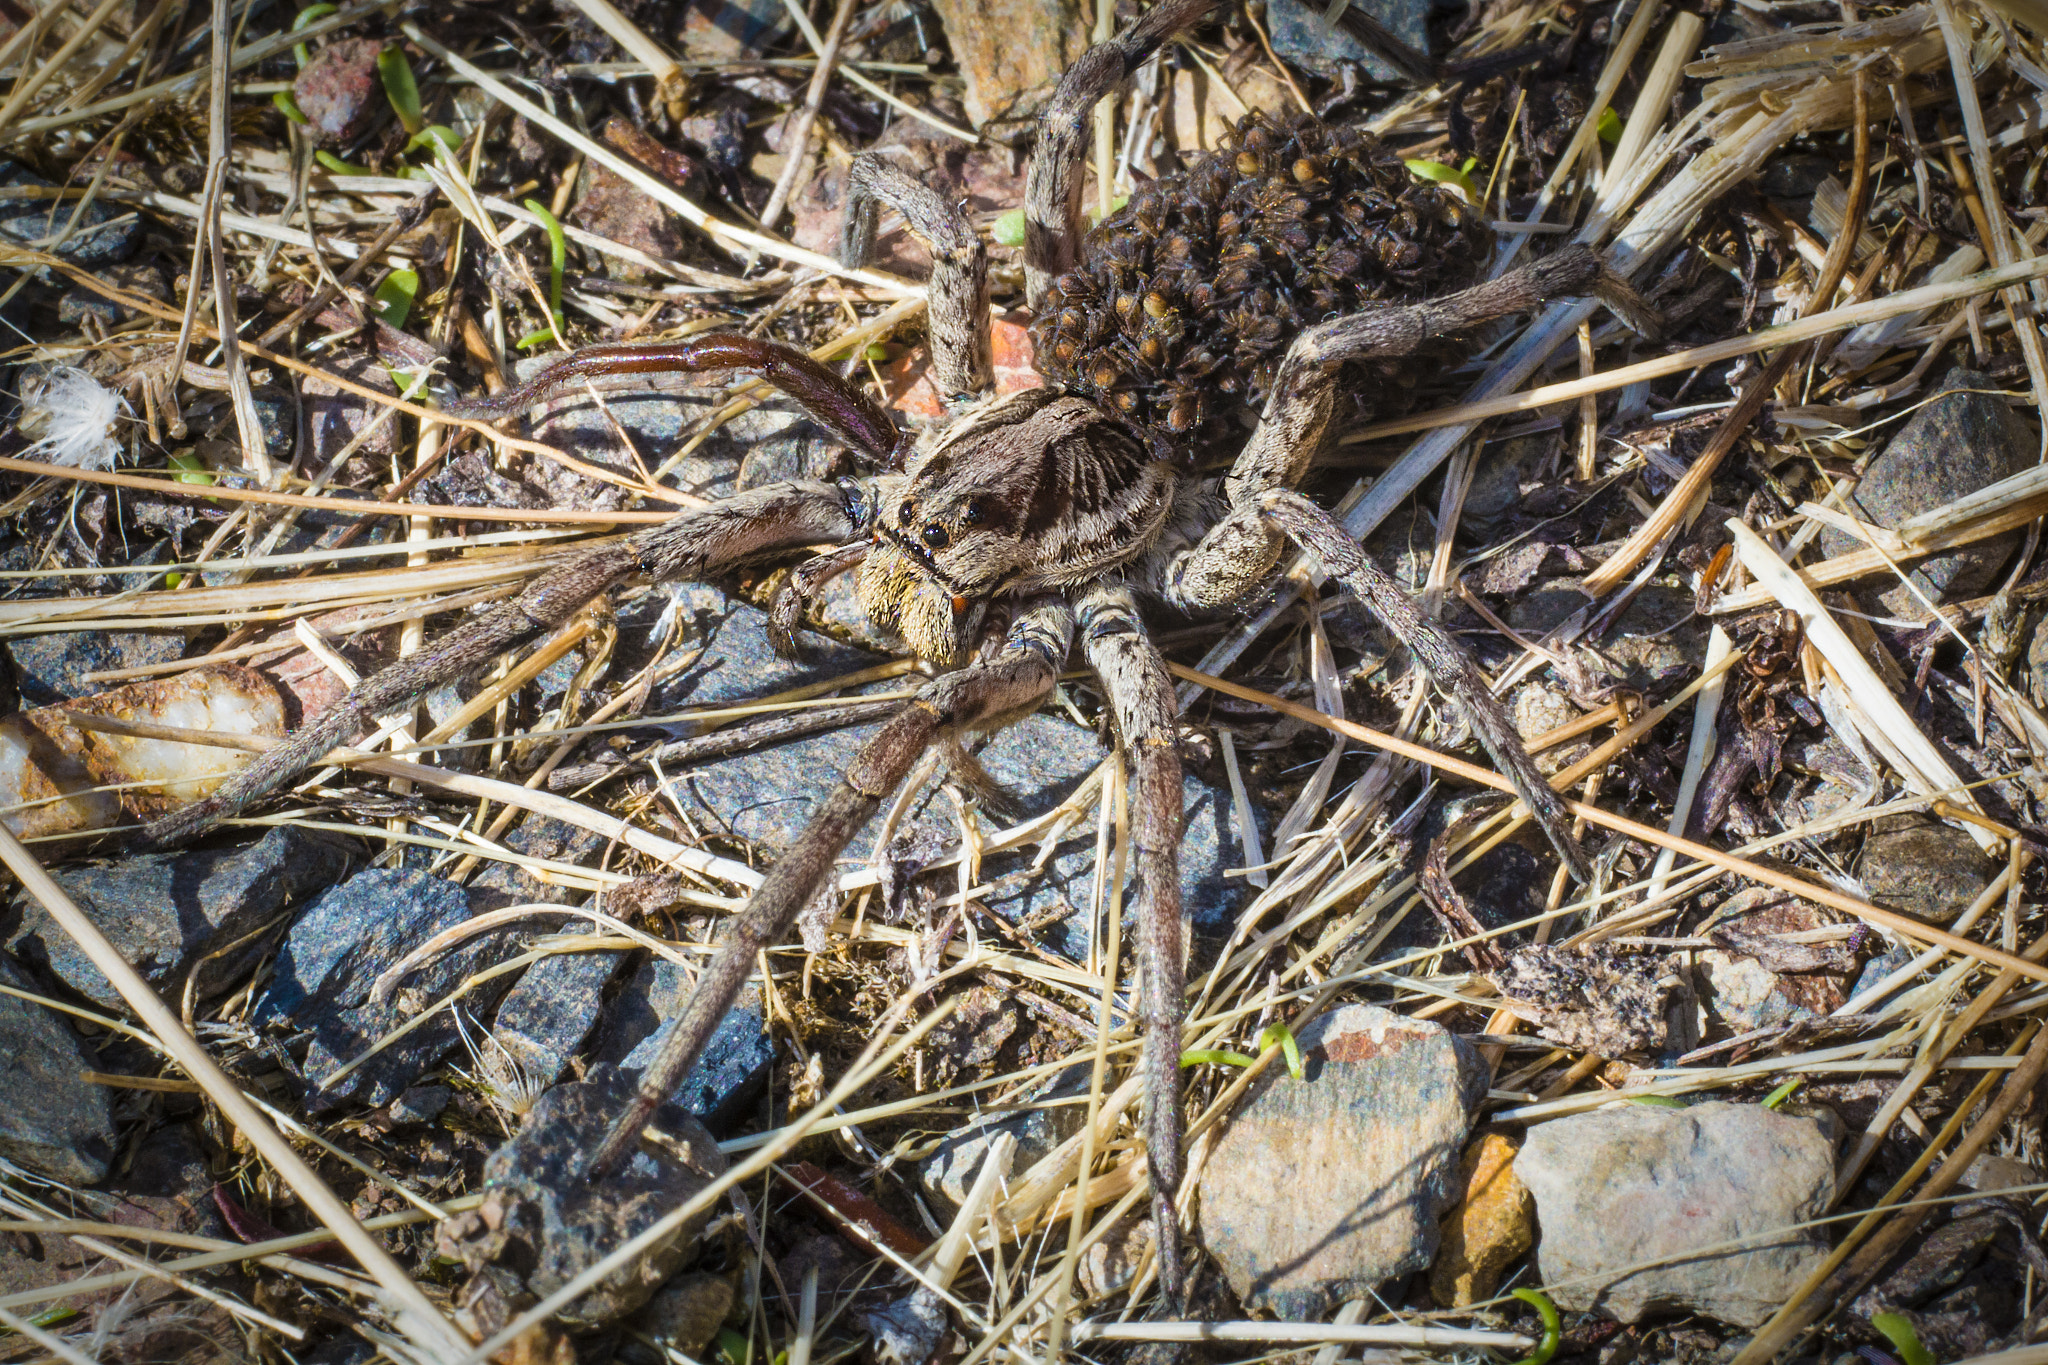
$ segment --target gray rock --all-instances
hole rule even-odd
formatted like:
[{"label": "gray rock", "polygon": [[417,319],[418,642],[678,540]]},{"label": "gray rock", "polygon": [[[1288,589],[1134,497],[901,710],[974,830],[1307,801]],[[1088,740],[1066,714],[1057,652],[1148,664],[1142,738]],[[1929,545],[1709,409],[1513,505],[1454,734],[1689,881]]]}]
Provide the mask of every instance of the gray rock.
[{"label": "gray rock", "polygon": [[[58,320],[65,327],[77,327],[89,316],[106,328],[117,326],[135,316],[132,310],[82,286],[66,293],[58,300]],[[128,292],[163,301],[169,299],[169,288],[162,270],[156,265],[143,260],[107,266],[96,273],[101,281]]]},{"label": "gray rock", "polygon": [[[744,1115],[765,1081],[773,1059],[757,988],[749,985],[712,1035],[698,1060],[670,1098],[716,1132],[723,1132]],[[607,1013],[605,1036],[596,1051],[596,1060],[615,1063],[621,1072],[636,1078],[654,1059],[667,1035],[666,1025],[686,1008],[694,981],[665,956],[644,961]]]},{"label": "gray rock", "polygon": [[[81,1072],[100,1068],[96,1055],[60,1014],[11,994],[0,994],[0,1055],[7,1063],[0,1070],[0,1157],[73,1185],[92,1185],[105,1178],[116,1150],[109,1089],[84,1080]],[[44,990],[11,960],[0,956],[0,986],[41,995]]]},{"label": "gray rock", "polygon": [[636,1314],[633,1327],[663,1347],[694,1358],[699,1357],[723,1324],[736,1298],[729,1278],[705,1272],[693,1272],[674,1276]]},{"label": "gray rock", "polygon": [[[456,1323],[480,1337],[527,1294],[539,1299],[559,1289],[627,1240],[645,1232],[724,1173],[727,1163],[713,1139],[692,1117],[670,1104],[657,1109],[653,1120],[672,1140],[662,1144],[644,1143],[616,1168],[593,1179],[588,1158],[631,1095],[632,1080],[599,1065],[586,1080],[558,1085],[543,1095],[512,1138],[484,1161],[482,1205],[443,1221],[435,1231],[436,1255],[461,1263],[475,1277],[457,1298]],[[692,1252],[709,1210],[608,1274],[561,1310],[558,1321],[573,1331],[598,1328],[640,1307]]]},{"label": "gray rock", "polygon": [[448,1086],[424,1085],[408,1088],[389,1105],[388,1113],[393,1121],[400,1124],[428,1124],[438,1117],[452,1099],[452,1089]]},{"label": "gray rock", "polygon": [[1885,828],[1867,838],[1854,869],[1872,901],[1936,924],[1951,924],[1994,879],[1998,869],[1968,835],[1944,824],[1917,822]]},{"label": "gray rock", "polygon": [[[466,939],[404,974],[383,999],[371,998],[379,977],[415,947],[470,918],[471,908],[462,887],[410,870],[370,869],[327,891],[306,908],[279,951],[270,990],[258,1006],[257,1023],[310,1030],[313,1041],[304,1061],[308,1108],[316,1113],[349,1102],[380,1106],[396,1097],[459,1040],[458,1025],[445,1007],[342,1078],[328,1079],[420,1012],[437,1004],[468,978],[517,952],[528,926],[514,924]],[[458,1007],[471,1012],[487,1009],[504,985],[493,980],[462,998]]]},{"label": "gray rock", "polygon": [[[1747,1241],[1742,1249],[1700,1257],[1689,1254],[1814,1218],[1825,1210],[1834,1182],[1834,1149],[1818,1123],[1750,1105],[1715,1102],[1680,1109],[1624,1104],[1535,1125],[1515,1163],[1515,1173],[1535,1196],[1541,1234],[1537,1249],[1539,1276],[1561,1308],[1601,1311],[1630,1323],[1657,1312],[1694,1312],[1751,1328],[1765,1322],[1825,1254],[1825,1241],[1811,1231]],[[1677,1259],[1624,1276],[1618,1271],[1669,1256]]]},{"label": "gray rock", "polygon": [[[1890,949],[1866,961],[1847,993],[1849,999],[1854,999],[1912,961],[1916,955],[1912,948],[1902,945]],[[1874,1013],[1902,992],[1913,987],[1910,981],[1897,987],[1892,991],[1869,1002],[1863,1008],[1864,1012]]]},{"label": "gray rock", "polygon": [[[1996,392],[1955,392],[1963,389],[1996,390],[2002,386],[1985,374],[1956,369],[1943,379],[1938,397],[1919,410],[1868,466],[1850,501],[1852,515],[1887,528],[1979,490],[2034,464],[2037,439]],[[2019,542],[2017,531],[1924,558],[1911,572],[1915,584],[1932,599],[1969,596],[1987,588]],[[1878,596],[1885,613],[1918,620],[1927,614],[1917,598],[1901,584]],[[1831,556],[1862,548],[1862,542],[1842,531],[1826,530],[1821,535],[1822,553]]]},{"label": "gray rock", "polygon": [[[274,943],[274,932],[257,933],[284,910],[336,882],[347,870],[351,852],[339,840],[282,826],[245,847],[127,856],[115,862],[63,870],[54,875],[128,961],[154,985],[181,988],[196,965],[196,989],[203,999],[233,982]],[[32,897],[18,896],[5,947],[106,1008],[122,1009],[122,998],[100,971]]]},{"label": "gray rock", "polygon": [[1294,1320],[1319,1319],[1345,1300],[1369,1295],[1382,1282],[1426,1267],[1436,1252],[1439,1221],[1461,1193],[1455,1186],[1460,1150],[1488,1084],[1489,1069],[1473,1048],[1437,1025],[1408,1019],[1376,1006],[1346,1005],[1317,1019],[1299,1037],[1307,1077],[1299,1082],[1275,1067],[1255,1083],[1209,1155],[1200,1191],[1202,1237],[1246,1307]]},{"label": "gray rock", "polygon": [[[73,234],[59,245],[50,245],[50,239],[65,229],[76,204],[49,199],[19,199],[0,202],[0,233],[20,244],[50,253],[90,270],[128,259],[141,239],[142,225],[134,210],[97,201],[88,207]],[[0,188],[53,188],[52,183],[13,161],[0,166]]]},{"label": "gray rock", "polygon": [[105,691],[111,684],[84,680],[84,674],[173,661],[183,657],[187,643],[183,634],[166,632],[116,631],[60,632],[9,639],[2,646],[11,665],[25,706],[51,705]]},{"label": "gray rock", "polygon": [[493,1036],[532,1085],[544,1087],[559,1079],[595,1024],[604,1002],[603,993],[629,954],[609,951],[564,953],[545,958],[527,969],[500,1003],[493,1025]]},{"label": "gray rock", "polygon": [[[1268,0],[1266,16],[1275,53],[1319,74],[1330,75],[1342,63],[1359,63],[1373,80],[1384,81],[1398,79],[1398,72],[1348,34],[1323,23],[1321,7],[1299,0]],[[1421,51],[1428,51],[1427,21],[1430,7],[1427,0],[1352,0],[1411,46]]]},{"label": "gray rock", "polygon": [[[670,790],[701,828],[722,830],[778,854],[794,842],[864,743],[879,729],[879,724],[839,730],[696,765],[673,782]],[[679,604],[707,622],[711,635],[699,666],[660,689],[649,710],[724,705],[836,677],[879,662],[880,656],[813,635],[805,637],[810,654],[801,664],[781,660],[767,644],[764,613],[706,587],[683,588]],[[983,768],[1024,816],[1049,811],[1107,756],[1099,738],[1053,714],[1039,712],[997,733],[978,756]],[[1046,922],[1047,946],[1071,958],[1085,953],[1090,932],[1084,911],[1094,870],[1092,831],[1081,830],[1040,876],[1021,877],[1029,857],[990,859],[984,871],[996,888],[988,907],[1010,922]],[[1225,923],[1241,901],[1243,886],[1223,873],[1242,862],[1236,817],[1228,792],[1184,777],[1183,798],[1186,825],[1181,854],[1182,901],[1195,926],[1206,929]],[[952,839],[956,821],[948,803],[931,804],[933,787],[900,831],[913,842],[925,828]],[[880,815],[849,843],[844,859],[868,858]]]},{"label": "gray rock", "polygon": [[379,40],[350,38],[330,41],[315,51],[294,80],[293,96],[301,112],[307,117],[306,131],[323,147],[342,147],[362,136],[374,123],[385,105],[376,62],[384,44]]},{"label": "gray rock", "polygon": [[1016,1111],[997,1115],[949,1135],[920,1166],[919,1178],[926,1193],[957,1211],[979,1174],[993,1140],[1005,1133],[1018,1143],[1011,1170],[1019,1175],[1079,1130],[1086,1114],[1086,1105],[1056,1102],[1088,1093],[1093,1064],[1078,1063],[1055,1074]]}]

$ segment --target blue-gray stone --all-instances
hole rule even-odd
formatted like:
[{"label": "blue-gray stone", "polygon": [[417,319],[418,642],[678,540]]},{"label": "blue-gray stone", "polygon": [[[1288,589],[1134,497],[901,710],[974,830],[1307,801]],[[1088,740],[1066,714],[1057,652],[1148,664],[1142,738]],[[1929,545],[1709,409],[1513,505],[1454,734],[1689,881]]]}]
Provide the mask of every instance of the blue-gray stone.
[{"label": "blue-gray stone", "polygon": [[[492,1032],[532,1085],[545,1086],[558,1080],[597,1020],[607,985],[630,955],[625,952],[575,952],[546,957],[527,969],[500,1002]],[[492,861],[469,882],[470,903],[477,912],[519,903],[576,904],[584,894],[538,879],[516,864]],[[572,864],[593,863],[606,840],[591,832],[548,817],[529,814],[502,840],[509,849],[534,857]],[[558,916],[544,922],[547,932],[575,931],[579,922],[574,916]]]},{"label": "blue-gray stone", "polygon": [[[327,891],[306,908],[278,955],[272,985],[257,1009],[257,1023],[310,1031],[313,1038],[304,1063],[308,1108],[316,1113],[349,1102],[380,1106],[399,1094],[458,1041],[460,1029],[446,1008],[338,1080],[327,1079],[420,1011],[433,1006],[471,976],[517,953],[529,926],[507,926],[465,940],[404,975],[381,1001],[370,997],[379,976],[411,950],[471,916],[466,891],[452,883],[411,870],[370,869]],[[472,1013],[485,1011],[504,987],[499,978],[464,996],[457,1007]]]},{"label": "blue-gray stone", "polygon": [[[756,987],[749,985],[713,1034],[699,1059],[669,1099],[683,1106],[714,1132],[723,1132],[744,1116],[766,1079],[773,1058]],[[692,981],[675,962],[661,956],[644,961],[612,1006],[595,1060],[615,1063],[622,1072],[637,1076],[652,1062],[667,1034],[666,1025],[683,1011],[691,992]]]},{"label": "blue-gray stone", "polygon": [[558,1080],[595,1024],[604,1003],[604,991],[630,954],[608,951],[563,953],[546,958],[529,967],[500,1003],[492,1033],[532,1084],[544,1086]]},{"label": "blue-gray stone", "polygon": [[[1957,368],[1941,381],[1932,400],[1924,403],[1869,464],[1850,498],[1849,513],[1887,529],[2032,467],[2038,450],[2034,436],[2000,393],[2004,385],[1984,374]],[[1986,591],[2021,539],[2016,531],[1922,558],[1910,572],[1921,593],[1937,601]],[[1920,620],[1926,613],[1918,598],[1905,585],[1895,583],[1877,595],[1886,614]],[[1822,553],[1832,556],[1862,547],[1862,542],[1845,532],[1829,529],[1820,534]]]},{"label": "blue-gray stone", "polygon": [[[671,794],[702,829],[722,831],[774,855],[790,848],[864,743],[881,727],[878,723],[833,731],[667,772]],[[710,635],[698,665],[664,686],[649,711],[728,705],[847,674],[881,661],[881,656],[814,635],[804,637],[811,653],[801,664],[780,659],[768,645],[763,612],[707,587],[685,587],[679,605],[696,616]],[[990,910],[1013,923],[1044,922],[1045,946],[1077,961],[1086,954],[1091,934],[1085,911],[1094,874],[1093,825],[1069,831],[1068,843],[1038,876],[1021,876],[1035,853],[993,858],[984,863],[984,876],[997,887],[985,902]],[[1051,713],[1041,711],[995,733],[977,759],[1022,816],[1050,811],[1108,756],[1095,734]],[[1227,923],[1243,899],[1243,881],[1224,875],[1243,861],[1236,811],[1227,791],[1189,775],[1184,779],[1181,890],[1185,912],[1198,930],[1214,930]],[[957,818],[934,786],[915,804],[899,832],[914,842],[921,828],[952,840]],[[870,857],[879,815],[849,843],[842,859],[852,863]],[[860,691],[898,690],[907,682],[899,678]]]},{"label": "blue-gray stone", "polygon": [[47,706],[106,691],[110,684],[85,680],[82,675],[168,662],[183,658],[188,643],[182,633],[133,631],[75,631],[11,638],[1,644],[13,669],[24,705]]},{"label": "blue-gray stone", "polygon": [[[143,227],[134,210],[96,202],[88,207],[71,236],[60,244],[51,244],[50,239],[63,231],[76,208],[76,200],[38,199],[0,200],[0,232],[20,243],[87,268],[97,268],[124,260],[135,251]],[[54,188],[53,184],[17,163],[0,164],[0,188]]]},{"label": "blue-gray stone", "polygon": [[401,1124],[420,1124],[431,1123],[445,1110],[453,1095],[452,1087],[440,1085],[420,1085],[409,1088],[392,1101],[387,1111],[394,1122]]},{"label": "blue-gray stone", "polygon": [[1019,1175],[1079,1130],[1086,1117],[1086,1104],[1060,1103],[1088,1093],[1093,1071],[1092,1062],[1080,1062],[1056,1072],[1020,1102],[1016,1111],[993,1114],[948,1136],[920,1165],[919,1176],[926,1193],[956,1210],[964,1201],[985,1162],[990,1145],[998,1135],[1009,1135],[1017,1144],[1010,1170]]},{"label": "blue-gray stone", "polygon": [[[288,907],[330,886],[346,872],[352,854],[345,842],[323,835],[282,826],[243,846],[165,854],[135,854],[110,863],[69,868],[53,875],[132,966],[154,985],[181,988],[196,966],[196,990],[203,999],[237,980],[274,943],[274,933],[256,933]],[[6,948],[108,1009],[123,1009],[122,998],[95,965],[32,897],[17,896],[6,935]]]},{"label": "blue-gray stone", "polygon": [[[91,1185],[105,1178],[116,1150],[109,1089],[84,1080],[82,1072],[100,1068],[97,1056],[59,1013],[11,994],[0,994],[0,1054],[7,1062],[0,1070],[0,1157],[71,1184]],[[0,957],[0,984],[17,991],[41,995],[46,992],[8,958]]]},{"label": "blue-gray stone", "polygon": [[[1373,80],[1384,81],[1398,79],[1399,73],[1343,30],[1324,23],[1322,16],[1328,5],[1295,0],[1268,0],[1266,16],[1275,53],[1323,76],[1333,73],[1340,63],[1359,63]],[[1428,51],[1427,21],[1430,8],[1429,0],[1348,0],[1386,25],[1394,34],[1419,51]]]}]

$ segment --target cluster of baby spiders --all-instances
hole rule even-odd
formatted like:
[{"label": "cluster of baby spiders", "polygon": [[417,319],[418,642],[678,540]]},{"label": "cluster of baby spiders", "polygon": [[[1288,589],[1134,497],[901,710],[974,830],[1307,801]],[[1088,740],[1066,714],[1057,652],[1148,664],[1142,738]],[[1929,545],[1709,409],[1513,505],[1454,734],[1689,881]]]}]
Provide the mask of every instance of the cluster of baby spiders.
[{"label": "cluster of baby spiders", "polygon": [[[934,744],[1005,724],[1042,704],[1076,644],[1099,682],[1129,762],[1145,1031],[1146,1139],[1163,1289],[1177,1297],[1185,1276],[1172,1202],[1182,1175],[1180,1081],[1184,943],[1176,859],[1182,830],[1178,700],[1138,605],[1151,597],[1193,614],[1230,613],[1255,594],[1292,541],[1395,632],[1449,694],[1574,873],[1586,868],[1560,803],[1463,653],[1322,509],[1293,491],[1328,432],[1372,405],[1374,378],[1456,333],[1564,295],[1595,293],[1627,317],[1641,310],[1591,249],[1571,247],[1493,280],[1433,299],[1417,299],[1423,261],[1394,240],[1484,247],[1485,227],[1445,191],[1404,180],[1367,135],[1247,123],[1236,146],[1150,188],[1082,245],[1077,167],[1087,112],[1173,34],[1207,14],[1217,0],[1165,0],[1068,70],[1041,119],[1026,191],[1025,275],[1052,383],[992,400],[986,249],[954,203],[876,156],[859,158],[850,177],[845,256],[857,265],[873,244],[878,206],[892,207],[932,250],[928,327],[931,375],[954,400],[954,420],[911,440],[871,397],[797,349],[737,335],[588,347],[518,387],[449,409],[459,418],[504,419],[597,376],[741,369],[759,373],[832,431],[872,472],[833,483],[793,481],[747,491],[562,563],[420,652],[374,676],[209,796],[151,827],[157,843],[188,841],[423,694],[555,629],[618,581],[705,578],[828,543],[837,548],[799,563],[776,619],[794,621],[804,596],[833,575],[854,570],[867,615],[939,671],[866,745],[733,926],[629,1105],[589,1161],[593,1177],[636,1148],[650,1116],[688,1071],[759,959],[821,891],[840,852]],[[1223,477],[1201,474],[1197,454],[1225,438],[1221,418],[1250,405],[1259,415]],[[1480,256],[1468,254],[1450,273],[1476,277]]]}]

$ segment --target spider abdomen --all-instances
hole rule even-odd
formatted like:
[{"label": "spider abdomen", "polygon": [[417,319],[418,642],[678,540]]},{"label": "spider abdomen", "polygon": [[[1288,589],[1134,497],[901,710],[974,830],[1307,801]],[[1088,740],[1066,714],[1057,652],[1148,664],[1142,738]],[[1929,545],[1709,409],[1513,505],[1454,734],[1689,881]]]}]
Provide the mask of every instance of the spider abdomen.
[{"label": "spider abdomen", "polygon": [[[1370,133],[1302,118],[1284,124],[1255,113],[1239,123],[1222,149],[1138,189],[1124,207],[1088,234],[1075,270],[1059,278],[1032,328],[1039,369],[1049,380],[1167,436],[1193,453],[1238,435],[1233,410],[1260,403],[1290,340],[1304,328],[1379,300],[1437,295],[1474,283],[1490,249],[1489,233],[1473,211],[1448,189],[1413,178],[1395,155]],[[1411,388],[1434,357],[1409,357],[1386,365],[1384,390]]]}]

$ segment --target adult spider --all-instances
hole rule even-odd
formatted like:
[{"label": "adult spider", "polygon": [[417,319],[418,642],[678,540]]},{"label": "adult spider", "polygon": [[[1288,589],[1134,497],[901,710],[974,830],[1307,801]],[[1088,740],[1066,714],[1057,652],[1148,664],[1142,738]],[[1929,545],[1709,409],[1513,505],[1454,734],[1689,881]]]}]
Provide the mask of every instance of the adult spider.
[{"label": "adult spider", "polygon": [[[1623,312],[1633,301],[1590,250],[1576,247],[1436,301],[1377,304],[1287,335],[1271,316],[1280,303],[1249,269],[1264,247],[1202,241],[1172,230],[1170,203],[1147,194],[1090,238],[1106,255],[1070,275],[1081,239],[1077,163],[1086,113],[1173,33],[1204,15],[1217,0],[1165,0],[1117,37],[1092,48],[1065,74],[1043,117],[1026,191],[1026,283],[1059,384],[959,407],[949,426],[910,440],[874,400],[801,352],[773,342],[719,334],[676,343],[599,345],[572,354],[522,386],[450,409],[465,417],[506,418],[588,377],[751,369],[801,404],[878,472],[832,484],[793,481],[746,492],[568,561],[424,650],[374,676],[211,795],[150,828],[159,844],[190,839],[428,690],[554,629],[622,578],[698,578],[821,543],[840,547],[801,562],[773,613],[785,636],[819,583],[857,566],[863,608],[940,672],[869,741],[730,931],[629,1105],[590,1160],[596,1176],[636,1146],[649,1117],[689,1070],[758,959],[821,890],[838,854],[931,746],[1020,717],[1046,698],[1077,637],[1129,752],[1144,989],[1146,1128],[1163,1288],[1176,1297],[1184,1277],[1171,1203],[1182,1173],[1178,1066],[1184,990],[1182,921],[1176,867],[1181,821],[1176,695],[1137,609],[1141,593],[1196,612],[1229,611],[1260,585],[1292,539],[1398,635],[1449,692],[1573,872],[1586,871],[1561,805],[1461,652],[1319,507],[1292,491],[1335,419],[1344,362],[1413,355],[1424,343],[1565,294],[1594,292]],[[1373,263],[1318,229],[1297,190],[1343,175],[1392,174],[1401,185],[1392,222],[1353,223],[1397,290],[1416,253],[1410,237],[1433,217],[1481,232],[1443,192],[1409,183],[1382,147],[1362,134],[1309,154],[1310,130],[1246,124],[1239,147],[1160,184],[1212,201],[1242,187],[1306,282],[1287,307],[1330,308],[1321,293]],[[953,204],[877,157],[865,156],[850,173],[846,254],[858,262],[873,244],[878,203],[894,207],[932,250],[928,327],[932,372],[942,392],[973,397],[990,385],[986,250]],[[1263,389],[1263,412],[1226,477],[1201,477],[1180,450]],[[1170,267],[1189,277],[1186,317],[1158,291],[1099,298],[1124,272]],[[1145,379],[1170,352],[1183,359],[1145,427]]]}]

